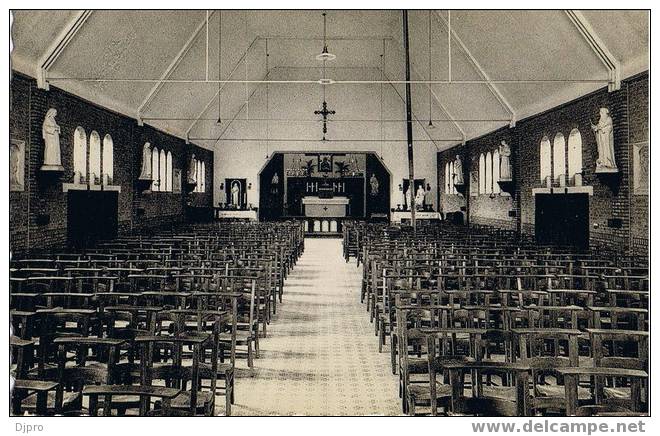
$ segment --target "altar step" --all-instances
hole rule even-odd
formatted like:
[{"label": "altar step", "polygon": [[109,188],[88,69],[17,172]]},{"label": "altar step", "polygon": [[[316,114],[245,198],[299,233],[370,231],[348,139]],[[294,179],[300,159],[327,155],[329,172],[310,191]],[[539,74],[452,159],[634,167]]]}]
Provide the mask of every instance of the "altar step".
[{"label": "altar step", "polygon": [[307,217],[304,222],[304,229],[306,234],[325,234],[342,235],[342,223],[341,218],[334,218],[330,217],[326,218],[319,217],[317,218],[313,218]]},{"label": "altar step", "polygon": [[305,238],[336,238],[340,239],[343,237],[342,233],[336,232],[306,232],[305,234]]}]

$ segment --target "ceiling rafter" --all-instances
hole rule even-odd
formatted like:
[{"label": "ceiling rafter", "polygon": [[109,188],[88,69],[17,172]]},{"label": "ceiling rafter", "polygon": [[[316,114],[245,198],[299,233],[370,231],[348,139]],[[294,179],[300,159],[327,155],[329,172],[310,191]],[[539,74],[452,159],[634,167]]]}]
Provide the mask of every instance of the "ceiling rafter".
[{"label": "ceiling rafter", "polygon": [[619,90],[621,85],[621,66],[619,61],[610,51],[606,45],[598,35],[585,16],[580,11],[574,10],[565,10],[565,13],[581,35],[589,45],[592,50],[607,69],[609,78],[608,88],[609,92]]},{"label": "ceiling rafter", "polygon": [[48,83],[47,76],[48,70],[52,67],[59,57],[64,51],[69,43],[73,40],[75,36],[83,27],[86,22],[93,12],[92,10],[82,10],[76,13],[54,40],[38,61],[37,78],[37,84],[40,89],[48,89]]},{"label": "ceiling rafter", "polygon": [[158,93],[167,80],[176,69],[186,55],[190,50],[202,31],[203,30],[208,27],[208,21],[216,11],[212,11],[203,19],[183,46],[162,74],[159,81],[153,86],[147,95],[142,101],[137,110],[138,123],[142,124],[143,115],[145,110],[149,108],[149,106],[155,98]]},{"label": "ceiling rafter", "polygon": [[473,65],[488,87],[491,92],[502,106],[511,116],[510,126],[514,127],[517,120],[516,112],[513,107],[495,84],[464,43],[451,26],[449,22],[437,11],[432,11],[437,21],[444,24],[451,38],[453,38],[463,52]]},{"label": "ceiling rafter", "polygon": [[[195,117],[195,119],[187,129],[185,135],[187,142],[189,137],[191,131],[209,108],[216,98],[218,98],[220,94],[228,82],[229,81],[217,81],[217,83],[222,83],[222,84],[205,106],[201,112]],[[250,44],[245,50],[243,54],[236,63],[229,75],[230,79],[243,61],[247,56],[252,48],[259,39],[260,41],[260,37],[256,36]]]},{"label": "ceiling rafter", "polygon": [[[215,141],[214,148],[219,140],[223,137],[225,133],[236,119],[241,112],[245,109],[249,101],[259,88],[257,85],[254,90],[250,93],[247,99],[243,104],[236,112],[232,118],[222,131],[218,137]],[[270,71],[266,71],[263,80],[266,80],[270,74]]]},{"label": "ceiling rafter", "polygon": [[[455,127],[460,133],[462,138],[462,142],[465,143],[467,139],[467,135],[455,118],[449,111],[446,106],[442,103],[436,93],[433,91],[431,83],[427,83],[428,87],[434,99],[446,117],[451,121],[452,121]],[[413,63],[411,63],[412,73],[421,77],[421,75],[418,70]]]},{"label": "ceiling rafter", "polygon": [[[465,143],[467,139],[467,136],[464,130],[456,120],[454,116],[450,113],[446,106],[442,103],[437,95],[433,90],[431,86],[432,81],[417,81],[411,80],[410,83],[420,83],[427,84],[431,93],[431,94],[445,116],[449,119],[460,134],[462,138],[462,142]],[[420,77],[423,77],[413,63],[411,61],[411,69],[413,74]],[[395,81],[390,80],[388,75],[384,72],[383,72],[390,84],[394,87]],[[400,50],[401,46],[397,45],[397,50]],[[426,128],[422,126],[425,132],[426,132]],[[394,88],[397,93],[399,92]],[[405,84],[405,81],[401,82]],[[414,110],[413,113],[414,116]]]},{"label": "ceiling rafter", "polygon": [[[421,127],[425,134],[438,150],[439,150],[438,146],[435,139],[431,136],[427,130],[425,124],[420,121],[416,115],[414,110],[410,112],[415,120]],[[397,95],[401,100],[401,101],[405,103],[405,98],[401,94],[394,84],[390,84]],[[388,77],[386,73],[383,70],[383,76]],[[442,142],[446,140],[441,139],[437,142]],[[463,132],[460,129],[459,132]],[[465,138],[464,134],[462,138]],[[455,125],[457,123],[453,122]]]}]

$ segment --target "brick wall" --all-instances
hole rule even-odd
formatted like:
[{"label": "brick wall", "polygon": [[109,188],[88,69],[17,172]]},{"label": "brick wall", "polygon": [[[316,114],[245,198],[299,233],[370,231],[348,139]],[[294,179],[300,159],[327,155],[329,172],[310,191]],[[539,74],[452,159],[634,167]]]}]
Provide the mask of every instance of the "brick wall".
[{"label": "brick wall", "polygon": [[[544,135],[552,140],[557,132],[562,132],[567,141],[572,128],[577,128],[582,135],[583,185],[594,187],[589,203],[590,241],[592,245],[610,245],[625,249],[630,247],[634,238],[648,238],[648,195],[632,195],[632,144],[648,141],[648,74],[644,73],[624,81],[619,91],[609,92],[605,88],[543,113],[518,122],[514,128],[503,128],[448,150],[438,153],[438,184],[443,187],[445,162],[455,159],[455,154],[461,154],[466,169],[465,180],[470,183],[472,173],[478,174],[478,162],[480,153],[495,150],[502,139],[511,146],[514,184],[513,196],[491,198],[487,195],[478,195],[478,185],[475,179],[469,185],[465,196],[445,194],[441,189],[440,202],[443,212],[450,212],[465,205],[469,222],[509,229],[515,229],[533,236],[535,212],[533,188],[543,187],[540,177],[539,144]],[[597,156],[597,144],[590,125],[598,120],[600,107],[609,107],[614,124],[615,158],[620,173],[616,176],[602,176],[594,173]],[[621,228],[609,227],[609,219],[621,219]]]},{"label": "brick wall", "polygon": [[[61,247],[65,245],[67,233],[67,196],[61,184],[73,182],[73,134],[77,126],[84,127],[88,137],[94,129],[102,138],[109,133],[113,139],[114,157],[114,175],[113,184],[122,187],[118,199],[118,230],[120,234],[183,221],[186,215],[186,205],[211,208],[212,188],[213,152],[191,145],[186,145],[184,141],[148,126],[138,126],[135,120],[105,109],[51,86],[49,91],[37,89],[36,80],[14,73],[11,88],[10,138],[25,141],[25,192],[10,192],[10,247],[15,250],[49,247]],[[206,160],[206,193],[193,194],[155,193],[144,195],[134,186],[141,169],[142,147],[148,140],[152,145],[173,152],[173,168],[181,168],[184,181],[187,174],[190,154],[195,153],[198,158]],[[55,108],[57,112],[56,120],[61,129],[60,138],[62,164],[65,169],[64,173],[54,180],[45,180],[39,170],[43,162],[44,146],[41,131],[45,114],[49,108]]]},{"label": "brick wall", "polygon": [[[631,81],[628,85],[628,104],[629,114],[628,118],[629,126],[629,152],[631,156],[633,152],[635,145],[641,145],[650,146],[649,129],[649,91],[648,80],[641,80]],[[630,229],[632,241],[639,240],[647,240],[646,245],[648,245],[649,228],[649,198],[648,194],[637,194],[633,191],[632,180],[630,187],[631,193],[630,198],[631,202],[630,215]]]}]

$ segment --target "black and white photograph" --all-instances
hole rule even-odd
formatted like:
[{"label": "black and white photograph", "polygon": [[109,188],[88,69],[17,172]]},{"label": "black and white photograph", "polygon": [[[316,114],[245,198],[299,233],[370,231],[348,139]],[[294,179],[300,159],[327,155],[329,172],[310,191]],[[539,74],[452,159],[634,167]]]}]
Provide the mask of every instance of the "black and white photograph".
[{"label": "black and white photograph", "polygon": [[[549,432],[539,425],[599,425],[582,433],[644,432],[651,429],[651,9],[582,8],[560,9],[471,8],[458,2],[417,5],[414,1],[365,6],[357,3],[267,4],[243,10],[228,2],[198,7],[130,3],[130,9],[111,9],[112,3],[76,10],[52,1],[46,10],[11,1],[8,10],[8,199],[8,273],[9,375],[7,412],[11,431],[24,433],[38,422],[46,433],[78,434],[102,421],[56,418],[105,417],[102,434],[132,417],[157,417],[132,434],[174,434],[175,417],[371,417],[355,433],[405,424],[384,417],[441,417],[442,421],[411,421],[395,433]],[[196,432],[267,431],[265,422],[232,421],[231,430],[218,421],[184,420]],[[274,420],[276,425],[299,426],[303,421]],[[490,427],[508,422],[519,427]]]}]

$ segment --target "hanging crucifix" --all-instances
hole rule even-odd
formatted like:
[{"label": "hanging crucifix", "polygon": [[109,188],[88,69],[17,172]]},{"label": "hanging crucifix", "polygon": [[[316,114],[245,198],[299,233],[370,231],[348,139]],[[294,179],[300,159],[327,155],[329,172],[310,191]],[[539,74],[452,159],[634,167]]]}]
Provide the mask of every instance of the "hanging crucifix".
[{"label": "hanging crucifix", "polygon": [[325,141],[326,140],[327,126],[328,116],[336,114],[336,111],[332,110],[328,110],[327,106],[327,102],[324,100],[322,104],[322,110],[318,110],[314,111],[314,114],[323,116],[323,139],[321,140]]}]

